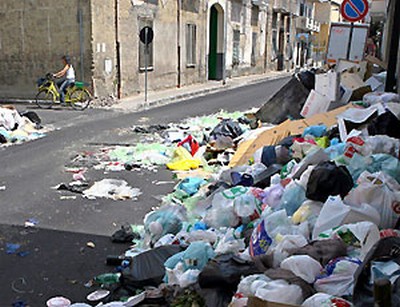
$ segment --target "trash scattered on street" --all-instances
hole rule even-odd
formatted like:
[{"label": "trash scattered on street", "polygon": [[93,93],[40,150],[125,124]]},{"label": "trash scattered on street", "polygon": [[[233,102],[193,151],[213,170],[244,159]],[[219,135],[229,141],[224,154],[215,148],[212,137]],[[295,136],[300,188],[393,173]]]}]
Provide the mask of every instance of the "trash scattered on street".
[{"label": "trash scattered on street", "polygon": [[18,112],[16,108],[12,105],[2,105],[0,108],[0,146],[8,146],[11,144],[20,143],[33,140],[44,137],[49,130],[41,126],[41,120],[37,114],[32,111]]},{"label": "trash scattered on street", "polygon": [[[244,113],[221,113],[166,125],[149,125],[133,126],[132,133],[140,134],[142,142],[132,146],[108,146],[78,154],[65,169],[75,181],[57,186],[57,190],[72,190],[84,187],[83,196],[89,199],[102,197],[114,200],[137,198],[142,192],[120,179],[105,179],[89,184],[88,170],[104,171],[106,175],[112,172],[153,172],[163,167],[173,171],[176,182],[156,180],[153,185],[175,184],[173,190],[159,199],[159,205],[146,214],[141,225],[124,225],[111,236],[112,242],[133,244],[122,255],[109,255],[105,262],[115,270],[95,277],[85,286],[99,288],[93,295],[102,293],[97,300],[118,306],[133,306],[141,301],[165,306],[189,300],[203,306],[251,306],[256,300],[299,306],[335,305],[352,306],[371,299],[373,281],[383,277],[394,283],[400,275],[397,263],[400,259],[398,253],[392,253],[388,248],[376,251],[377,245],[390,241],[389,247],[400,246],[400,134],[400,100],[397,94],[373,92],[380,87],[382,75],[369,76],[357,63],[341,61],[336,69],[300,72],[278,93],[254,114]],[[273,112],[284,102],[284,110],[279,114]],[[334,106],[338,101],[345,101],[344,105]],[[383,256],[385,263],[378,261]]]},{"label": "trash scattered on street", "polygon": [[108,198],[116,200],[120,200],[135,199],[141,194],[140,189],[130,187],[127,182],[123,180],[113,179],[103,179],[102,181],[96,182],[88,189],[83,191],[83,197],[90,199],[103,198]]}]

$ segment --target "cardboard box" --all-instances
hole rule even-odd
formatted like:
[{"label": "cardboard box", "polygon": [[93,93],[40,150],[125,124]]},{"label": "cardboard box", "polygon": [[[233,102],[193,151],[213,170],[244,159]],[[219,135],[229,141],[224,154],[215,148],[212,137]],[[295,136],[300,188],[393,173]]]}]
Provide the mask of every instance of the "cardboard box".
[{"label": "cardboard box", "polygon": [[300,307],[300,305],[293,305],[277,303],[276,302],[264,301],[256,297],[249,297],[247,305],[247,307]]},{"label": "cardboard box", "polygon": [[316,74],[315,77],[315,91],[327,97],[332,102],[337,101],[339,97],[340,75],[336,72],[332,70],[331,70],[326,73],[322,74]]},{"label": "cardboard box", "polygon": [[331,100],[330,102],[329,98],[317,92],[318,91],[311,90],[311,91],[300,113],[300,115],[306,118],[313,116],[313,115],[323,113],[327,111],[329,107]]}]

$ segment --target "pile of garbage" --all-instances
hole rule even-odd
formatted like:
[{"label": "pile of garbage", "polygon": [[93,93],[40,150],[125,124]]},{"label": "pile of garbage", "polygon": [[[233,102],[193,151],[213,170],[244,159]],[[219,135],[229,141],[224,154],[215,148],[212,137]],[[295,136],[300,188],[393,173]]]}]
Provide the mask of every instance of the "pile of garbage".
[{"label": "pile of garbage", "polygon": [[180,180],[171,194],[165,196],[158,207],[146,215],[142,225],[123,227],[112,236],[113,241],[134,243],[133,247],[120,256],[106,261],[116,269],[91,279],[89,286],[98,288],[86,299],[99,302],[99,306],[133,306],[143,303],[165,306],[266,306],[270,303],[279,303],[285,306],[370,306],[388,296],[394,307],[400,304],[400,183],[400,98],[398,94],[368,91],[361,99],[332,110],[313,111],[297,120],[283,119],[275,126],[258,127],[256,119],[246,116],[247,130],[240,126],[239,119],[220,118],[213,128],[182,133],[184,124],[175,135],[170,127],[134,127],[135,132],[152,132],[162,130],[163,139],[171,141],[166,148],[159,147],[150,155],[136,157],[137,148],[116,148],[106,153],[110,160],[97,164],[107,167],[115,153],[122,165],[111,165],[119,169],[143,165],[146,160],[151,164],[164,163],[167,168],[176,171]]},{"label": "pile of garbage", "polygon": [[4,105],[0,107],[0,146],[7,146],[11,144],[20,143],[44,137],[46,132],[41,125],[41,119],[35,112],[31,111],[18,112],[14,106],[10,105]]},{"label": "pile of garbage", "polygon": [[[78,194],[88,199],[105,198],[120,200],[136,199],[141,195],[141,191],[137,188],[130,187],[126,181],[115,178],[114,174],[123,171],[150,172],[157,172],[160,167],[167,167],[176,172],[178,179],[193,174],[194,168],[202,176],[210,177],[222,165],[227,165],[234,152],[232,148],[238,143],[238,139],[247,132],[251,130],[250,123],[254,123],[241,112],[228,113],[221,111],[216,114],[187,119],[178,124],[159,125],[159,124],[135,126],[129,129],[130,133],[134,132],[142,137],[134,146],[125,144],[101,147],[79,153],[65,166],[65,172],[73,175],[69,183],[61,183],[52,188],[61,192],[60,199],[76,199]],[[102,171],[111,178],[106,178],[96,182],[91,182],[89,171]],[[157,185],[164,182],[156,182]]]}]

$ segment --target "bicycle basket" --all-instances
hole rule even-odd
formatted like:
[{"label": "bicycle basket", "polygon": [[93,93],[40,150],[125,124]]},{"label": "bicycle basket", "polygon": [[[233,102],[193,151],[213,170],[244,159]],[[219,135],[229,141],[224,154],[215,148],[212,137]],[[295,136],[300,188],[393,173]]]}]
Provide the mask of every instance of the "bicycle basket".
[{"label": "bicycle basket", "polygon": [[43,85],[46,81],[48,79],[44,78],[39,78],[37,81],[37,86],[39,87]]}]

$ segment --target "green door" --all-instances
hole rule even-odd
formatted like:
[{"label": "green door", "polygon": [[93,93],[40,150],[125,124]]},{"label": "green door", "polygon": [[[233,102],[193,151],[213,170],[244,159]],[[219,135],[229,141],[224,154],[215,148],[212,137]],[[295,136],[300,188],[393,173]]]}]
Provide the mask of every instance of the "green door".
[{"label": "green door", "polygon": [[212,5],[210,12],[210,26],[209,24],[210,30],[209,52],[208,67],[208,77],[211,81],[217,79],[217,51],[218,29],[218,12],[214,5],[213,7]]}]

